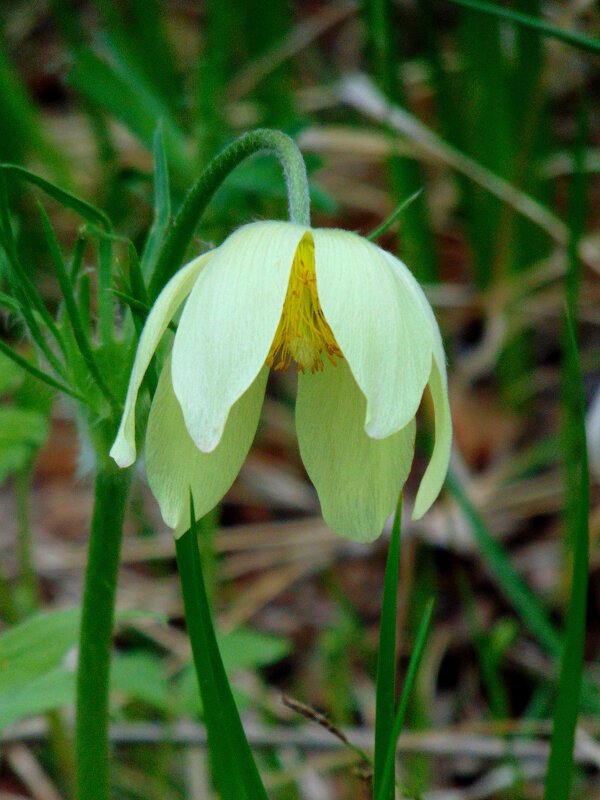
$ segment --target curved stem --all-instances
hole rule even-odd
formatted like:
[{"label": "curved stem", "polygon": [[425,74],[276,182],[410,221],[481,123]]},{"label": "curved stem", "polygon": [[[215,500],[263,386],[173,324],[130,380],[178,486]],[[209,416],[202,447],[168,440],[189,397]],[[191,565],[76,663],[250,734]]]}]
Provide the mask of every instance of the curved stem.
[{"label": "curved stem", "polygon": [[310,205],[307,174],[303,158],[295,142],[288,136],[278,131],[259,129],[244,135],[237,139],[212,160],[189,191],[173,222],[168,236],[159,256],[150,284],[149,293],[152,301],[156,298],[165,284],[179,267],[200,218],[217,189],[231,171],[246,158],[260,152],[269,152],[276,156],[282,165],[287,185],[290,221],[310,226]]},{"label": "curved stem", "polygon": [[108,713],[110,665],[116,591],[125,508],[132,470],[122,470],[106,455],[100,459],[96,478],[94,510],[91,528],[81,621],[77,687],[76,737],[77,785],[79,800],[110,800]]}]

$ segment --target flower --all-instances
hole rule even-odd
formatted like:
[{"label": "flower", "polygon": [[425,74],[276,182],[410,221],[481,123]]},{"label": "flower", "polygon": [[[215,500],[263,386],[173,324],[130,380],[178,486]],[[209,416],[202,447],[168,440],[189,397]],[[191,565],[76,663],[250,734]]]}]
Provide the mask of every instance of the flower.
[{"label": "flower", "polygon": [[340,230],[314,229],[293,223],[269,221],[245,225],[228,237],[223,244],[180,269],[164,288],[148,316],[135,357],[120,428],[110,454],[122,468],[135,461],[135,404],[145,371],[171,319],[187,296],[169,357],[165,361],[150,411],[146,436],[146,466],[149,483],[166,523],[180,535],[189,527],[189,493],[191,489],[198,518],[215,506],[232,484],[248,452],[258,424],[269,368],[283,369],[296,361],[298,372],[296,426],[301,458],[318,494],[325,522],[337,533],[360,542],[377,538],[397,499],[410,470],[414,452],[415,418],[426,384],[430,387],[435,415],[435,442],[432,456],[418,491],[412,516],[420,518],[437,498],[448,468],[451,437],[444,350],[435,317],[417,281],[398,259],[356,234]]}]

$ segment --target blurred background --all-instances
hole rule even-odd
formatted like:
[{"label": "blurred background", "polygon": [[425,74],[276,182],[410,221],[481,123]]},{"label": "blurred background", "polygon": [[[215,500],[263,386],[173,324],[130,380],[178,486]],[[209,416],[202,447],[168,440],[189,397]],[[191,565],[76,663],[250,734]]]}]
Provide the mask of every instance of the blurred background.
[{"label": "blurred background", "polygon": [[[403,260],[425,287],[446,341],[454,431],[453,485],[419,523],[410,522],[412,499],[431,447],[431,408],[424,398],[414,471],[406,487],[399,603],[398,677],[402,679],[427,600],[435,596],[434,620],[400,746],[401,779],[408,797],[441,800],[541,797],[565,611],[569,596],[577,453],[571,445],[573,390],[563,356],[565,297],[577,311],[579,348],[587,404],[600,386],[600,55],[470,7],[434,0],[292,3],[285,0],[120,0],[25,0],[3,4],[0,14],[0,161],[22,164],[106,210],[117,233],[140,248],[153,219],[153,136],[161,123],[170,172],[173,209],[210,158],[240,133],[257,126],[277,127],[297,139],[311,176],[313,224],[368,233],[415,193],[416,196],[379,242]],[[378,627],[389,528],[373,546],[354,545],[327,531],[298,454],[294,431],[295,375],[279,373],[272,378],[255,445],[235,485],[205,527],[204,548],[223,653],[269,795],[277,800],[370,798],[368,770],[351,748],[281,699],[282,692],[323,713],[366,751],[372,747]],[[122,623],[117,632],[112,679],[115,798],[178,800],[210,796],[201,721],[172,543],[140,470],[128,516],[117,606],[153,612]],[[0,364],[0,612],[3,630],[40,609],[67,609],[79,603],[92,501],[89,449],[79,436],[73,410],[3,358]],[[72,750],[56,732],[73,711],[73,662],[62,651],[54,669],[20,692],[0,684],[0,798],[72,798]],[[219,191],[200,224],[190,256],[216,244],[242,222],[286,215],[285,187],[277,162],[259,156],[236,170]],[[586,666],[573,798],[600,797],[599,650],[600,489],[593,482]],[[11,207],[22,260],[51,309],[61,302],[31,188],[11,184]],[[596,3],[517,0],[511,7],[591,39],[600,34],[600,17]],[[42,198],[61,245],[69,254],[78,240],[78,218],[47,198]],[[5,295],[0,294],[0,336],[28,355],[27,341]],[[59,646],[60,636],[41,631],[40,647]],[[82,272],[93,270],[98,254],[87,247]],[[7,288],[0,254],[0,293]],[[114,252],[125,260],[126,243]]]}]

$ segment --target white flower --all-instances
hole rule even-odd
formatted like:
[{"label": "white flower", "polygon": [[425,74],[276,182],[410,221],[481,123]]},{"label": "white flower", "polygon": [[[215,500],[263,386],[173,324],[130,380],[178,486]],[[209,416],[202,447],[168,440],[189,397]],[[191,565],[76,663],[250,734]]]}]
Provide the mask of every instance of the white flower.
[{"label": "white flower", "polygon": [[226,239],[222,245],[185,266],[167,284],[151,310],[139,342],[120,428],[110,454],[122,468],[135,461],[135,403],[144,373],[174,313],[187,296],[170,356],[165,362],[150,412],[146,437],[146,464],[149,482],[167,524],[181,534],[189,527],[189,488],[199,518],[215,506],[231,486],[247,454],[256,431],[270,365],[279,370],[295,360],[298,370],[296,425],[301,458],[318,493],[325,521],[335,532],[358,541],[376,539],[395,504],[411,466],[414,451],[415,417],[425,386],[429,383],[435,411],[435,443],[432,457],[417,494],[413,517],[422,517],[438,495],[448,468],[451,434],[444,351],[435,317],[417,281],[399,260],[358,235],[340,230],[314,229],[287,222],[259,222],[242,227]]}]

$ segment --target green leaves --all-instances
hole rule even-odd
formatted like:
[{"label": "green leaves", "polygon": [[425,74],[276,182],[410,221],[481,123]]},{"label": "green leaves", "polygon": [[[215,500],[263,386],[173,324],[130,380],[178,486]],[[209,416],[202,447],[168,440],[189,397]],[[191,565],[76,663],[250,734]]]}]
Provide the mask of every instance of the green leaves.
[{"label": "green leaves", "polygon": [[[75,698],[75,658],[69,659],[70,652],[74,655],[79,633],[80,608],[63,610],[38,614],[0,634],[0,730],[25,718],[71,705]],[[153,701],[156,708],[159,690],[156,676],[158,671],[156,665],[148,668],[143,656],[141,660],[136,654],[116,658],[113,682],[114,687],[138,699]],[[149,615],[142,612],[124,610],[116,613],[117,621],[124,622],[130,619]],[[138,679],[133,680],[133,666]]]},{"label": "green leaves", "polygon": [[573,565],[570,601],[561,663],[557,701],[555,706],[551,750],[545,785],[544,800],[568,800],[572,778],[575,732],[579,710],[583,676],[589,558],[588,559],[590,497],[586,437],[584,422],[584,403],[581,373],[572,317],[567,313],[568,336],[566,358],[578,378],[575,401],[579,407],[577,432],[579,459],[577,498],[574,517],[571,522],[573,538]]},{"label": "green leaves", "polygon": [[0,635],[0,698],[11,691],[24,686],[59,666],[70,648],[76,644],[79,620],[79,609],[75,608],[69,610],[39,614]]},{"label": "green leaves", "polygon": [[202,697],[211,759],[212,773],[215,787],[223,800],[267,800],[267,796],[249,747],[226,675],[215,635],[203,577],[198,546],[193,500],[190,495],[190,509],[191,529],[176,541],[177,560],[183,594],[188,630],[191,642],[199,688]]}]

